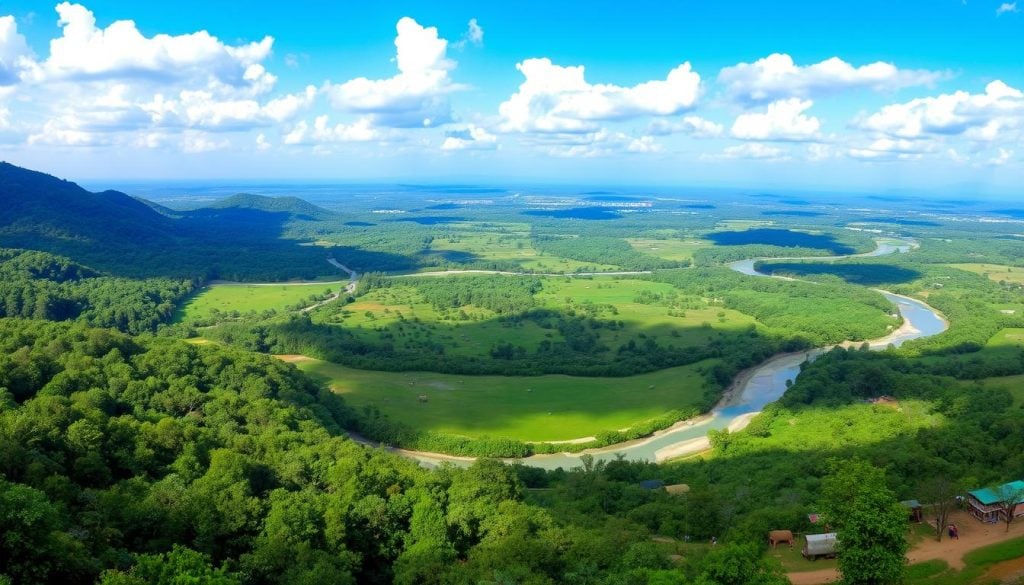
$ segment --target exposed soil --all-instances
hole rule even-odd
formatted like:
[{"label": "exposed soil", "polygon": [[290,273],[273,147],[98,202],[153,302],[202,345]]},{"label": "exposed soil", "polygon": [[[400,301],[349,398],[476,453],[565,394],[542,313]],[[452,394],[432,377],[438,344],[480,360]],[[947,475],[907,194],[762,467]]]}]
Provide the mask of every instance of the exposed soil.
[{"label": "exposed soil", "polygon": [[[1012,524],[1008,533],[1004,524],[983,524],[965,512],[955,512],[950,520],[958,526],[961,538],[953,540],[944,535],[942,541],[937,543],[932,537],[919,542],[907,553],[907,560],[912,564],[929,560],[940,559],[946,561],[952,569],[960,570],[964,568],[963,556],[970,551],[1003,541],[1024,536],[1024,522],[1018,521]],[[789,573],[788,576],[794,585],[816,585],[828,583],[838,580],[838,572],[834,569]],[[1024,557],[994,565],[989,572],[1005,573],[1006,580],[1012,579],[1014,574],[1024,574]],[[1001,575],[996,578],[1004,579]]]}]

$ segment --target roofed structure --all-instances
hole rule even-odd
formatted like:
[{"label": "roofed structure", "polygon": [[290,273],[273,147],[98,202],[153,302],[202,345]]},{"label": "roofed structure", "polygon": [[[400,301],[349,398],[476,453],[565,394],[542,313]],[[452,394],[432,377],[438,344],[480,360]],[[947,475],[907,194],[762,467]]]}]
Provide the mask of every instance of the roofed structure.
[{"label": "roofed structure", "polygon": [[995,522],[1006,519],[1005,499],[1012,496],[1016,501],[1012,502],[1016,508],[1013,512],[1013,517],[1024,516],[1024,488],[1024,481],[1016,480],[995,488],[982,488],[968,492],[968,504],[970,513],[983,522]]}]

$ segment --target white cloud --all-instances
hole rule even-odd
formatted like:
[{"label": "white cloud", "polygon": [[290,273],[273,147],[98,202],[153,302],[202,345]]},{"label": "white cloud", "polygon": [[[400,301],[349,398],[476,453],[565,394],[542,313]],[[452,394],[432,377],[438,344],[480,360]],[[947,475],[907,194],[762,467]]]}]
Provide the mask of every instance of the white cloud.
[{"label": "white cloud", "polygon": [[463,88],[450,80],[449,73],[457,64],[446,57],[448,41],[439,37],[436,27],[425,28],[407,16],[398,21],[395,43],[397,51],[396,61],[399,73],[389,79],[373,80],[361,77],[339,84],[326,84],[324,90],[336,108],[372,116],[371,121],[378,125],[396,127],[424,127],[450,122],[451,112],[446,94]]},{"label": "white cloud", "polygon": [[24,37],[17,31],[17,24],[13,16],[2,16],[0,20],[0,86],[8,86],[16,84],[19,80],[22,74],[32,66],[31,53]]},{"label": "white cloud", "polygon": [[663,147],[656,142],[653,136],[646,135],[637,137],[621,132],[602,129],[589,133],[557,134],[547,134],[537,135],[537,146],[547,147],[547,154],[562,158],[591,158],[609,156],[620,154],[647,154],[661,152]]},{"label": "white cloud", "polygon": [[695,115],[689,115],[676,122],[663,119],[657,119],[651,122],[647,129],[647,134],[656,135],[667,135],[679,133],[686,134],[696,138],[713,138],[721,136],[725,128],[720,124],[705,119]]},{"label": "white cloud", "polygon": [[312,145],[351,142],[365,142],[381,140],[389,136],[375,127],[372,121],[367,117],[362,117],[350,124],[338,123],[331,127],[326,114],[316,117],[312,126],[301,120],[285,136],[283,142],[287,145]]},{"label": "white cloud", "polygon": [[948,73],[919,70],[900,69],[891,63],[877,62],[857,67],[835,57],[807,66],[798,66],[788,54],[775,53],[752,63],[742,63],[722,69],[718,77],[719,83],[723,84],[728,95],[742,102],[753,104],[769,102],[788,97],[806,98],[830,94],[854,88],[866,88],[878,91],[890,91],[911,86],[930,85],[948,76]]},{"label": "white cloud", "polygon": [[917,160],[936,151],[937,145],[931,141],[925,140],[918,140],[883,138],[879,138],[864,146],[855,146],[848,149],[847,154],[852,158],[869,161]]},{"label": "white cloud", "polygon": [[1016,2],[1003,2],[996,10],[997,17],[1007,13],[1015,13],[1019,12]]},{"label": "white cloud", "polygon": [[263,91],[272,83],[261,75],[262,67],[252,68],[269,56],[274,40],[268,36],[258,42],[235,46],[227,45],[205,31],[175,36],[164,34],[146,38],[131,20],[116,21],[105,29],[97,29],[94,14],[81,5],[64,2],[56,6],[63,35],[50,41],[50,56],[33,69],[32,77],[37,81],[67,80],[71,81],[125,79],[148,80],[162,82],[200,79],[236,87],[256,84]]},{"label": "white cloud", "polygon": [[492,150],[497,148],[497,137],[489,132],[485,129],[474,125],[470,125],[462,130],[454,130],[446,133],[446,137],[441,147],[442,150],[450,151],[455,150]]},{"label": "white cloud", "polygon": [[224,149],[230,146],[229,140],[224,139],[216,140],[207,133],[199,131],[189,130],[182,135],[181,142],[181,148],[183,152],[193,154],[203,153],[218,150]]},{"label": "white cloud", "polygon": [[1008,131],[1019,128],[1024,120],[1024,92],[997,80],[987,84],[984,94],[973,94],[963,91],[931,97],[914,99],[906,103],[887,105],[878,112],[854,121],[855,127],[901,138],[917,138],[928,135],[953,136],[963,136],[971,140],[990,141],[998,139]]},{"label": "white cloud", "polygon": [[257,150],[261,151],[265,151],[271,149],[273,145],[269,142],[264,133],[259,133],[255,140]]},{"label": "white cloud", "polygon": [[462,38],[458,41],[453,43],[453,47],[459,49],[463,49],[467,44],[471,44],[475,46],[483,46],[484,30],[478,23],[476,18],[472,18],[468,23],[468,27]]},{"label": "white cloud", "polygon": [[719,154],[701,155],[701,160],[755,159],[753,160],[776,161],[789,160],[789,153],[785,149],[760,143],[747,143],[738,145],[727,147]]},{"label": "white cloud", "polygon": [[992,166],[1000,166],[1004,165],[1010,161],[1014,153],[1008,149],[1002,148],[998,148],[998,154],[994,157],[988,160],[988,164]]},{"label": "white cloud", "polygon": [[836,157],[836,149],[831,144],[812,143],[807,146],[807,159],[814,162],[826,160]]},{"label": "white cloud", "polygon": [[737,117],[730,132],[734,137],[745,140],[776,141],[802,141],[818,139],[821,123],[816,117],[802,114],[813,105],[813,101],[791,98],[770,103],[763,112],[744,113]]},{"label": "white cloud", "polygon": [[665,116],[677,114],[694,106],[698,98],[700,86],[700,77],[687,62],[673,69],[664,80],[649,81],[632,87],[625,87],[608,84],[591,84],[584,79],[584,66],[564,67],[555,65],[547,58],[525,60],[515,66],[526,77],[517,92],[498,107],[503,121],[500,129],[507,132],[593,132],[598,130],[598,122],[628,119],[643,116]]}]

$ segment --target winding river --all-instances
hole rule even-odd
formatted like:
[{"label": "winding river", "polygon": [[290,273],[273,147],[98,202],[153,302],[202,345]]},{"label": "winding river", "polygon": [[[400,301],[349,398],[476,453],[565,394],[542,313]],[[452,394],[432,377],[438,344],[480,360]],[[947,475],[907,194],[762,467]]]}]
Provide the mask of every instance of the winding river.
[{"label": "winding river", "polygon": [[[612,460],[620,456],[630,460],[662,461],[699,452],[709,448],[708,431],[721,429],[740,430],[766,405],[779,399],[799,373],[801,364],[831,349],[826,347],[797,353],[777,355],[748,370],[741,372],[715,408],[702,417],[680,423],[646,438],[586,451],[596,460]],[[877,290],[895,305],[903,319],[903,325],[885,337],[868,342],[871,349],[878,350],[900,345],[907,341],[939,334],[948,328],[948,323],[937,311],[921,301],[882,290]],[[579,467],[581,453],[559,453],[505,460],[547,469]],[[905,252],[915,245],[910,242],[880,243],[874,251],[862,255],[806,258],[772,258],[777,261],[808,260],[831,261],[852,257],[871,257]],[[398,450],[397,451],[430,467],[445,461],[465,465],[472,459]],[[756,271],[755,266],[760,259],[748,259],[729,264],[730,269],[754,277],[776,277]]]}]

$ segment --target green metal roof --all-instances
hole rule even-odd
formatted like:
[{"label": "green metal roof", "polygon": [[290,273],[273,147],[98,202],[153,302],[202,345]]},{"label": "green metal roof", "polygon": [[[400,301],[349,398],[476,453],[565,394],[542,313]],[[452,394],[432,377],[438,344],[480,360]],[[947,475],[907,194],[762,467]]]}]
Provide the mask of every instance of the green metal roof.
[{"label": "green metal roof", "polygon": [[982,488],[968,493],[984,505],[990,505],[1002,502],[1005,495],[1010,495],[1017,494],[1017,499],[1016,504],[1024,503],[1024,481],[1019,480],[1004,484],[994,490],[990,488]]}]

